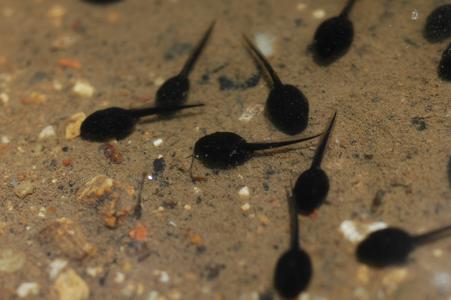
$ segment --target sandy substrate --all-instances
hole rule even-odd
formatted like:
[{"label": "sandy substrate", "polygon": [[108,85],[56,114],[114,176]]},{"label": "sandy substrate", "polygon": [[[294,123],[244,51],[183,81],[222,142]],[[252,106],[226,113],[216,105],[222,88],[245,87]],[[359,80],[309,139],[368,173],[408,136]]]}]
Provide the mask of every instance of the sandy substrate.
[{"label": "sandy substrate", "polygon": [[[350,15],[355,27],[355,40],[348,54],[327,68],[316,65],[307,49],[318,23],[339,12],[345,1],[317,0],[292,1],[128,0],[109,6],[94,6],[78,0],[1,0],[0,5],[0,175],[0,299],[266,299],[277,298],[272,288],[272,274],[277,258],[289,245],[286,191],[310,163],[316,144],[315,140],[272,155],[262,155],[233,170],[214,172],[195,162],[193,172],[206,180],[192,184],[188,171],[193,143],[201,136],[217,131],[234,131],[251,141],[288,140],[267,121],[262,111],[269,88],[242,44],[241,33],[271,40],[270,61],[284,82],[299,86],[310,101],[310,123],[304,135],[321,132],[334,110],[338,111],[337,123],[323,165],[332,182],[327,205],[322,206],[315,217],[300,217],[300,243],[312,257],[315,275],[302,299],[451,299],[451,242],[447,239],[417,250],[407,265],[375,271],[358,263],[354,256],[356,241],[366,233],[368,225],[378,222],[403,227],[415,234],[451,223],[449,164],[451,143],[450,84],[438,79],[436,70],[442,51],[450,41],[429,45],[420,34],[429,11],[447,1],[358,1]],[[165,79],[178,73],[193,46],[214,18],[217,22],[212,37],[190,77],[192,84],[188,102],[205,102],[205,107],[182,112],[172,119],[154,119],[139,125],[130,137],[109,145],[83,141],[66,131],[75,113],[89,113],[108,106],[137,107],[152,104],[155,92]],[[142,219],[131,216],[143,171],[153,178],[144,180]],[[95,187],[91,194],[86,190],[90,180]]]}]

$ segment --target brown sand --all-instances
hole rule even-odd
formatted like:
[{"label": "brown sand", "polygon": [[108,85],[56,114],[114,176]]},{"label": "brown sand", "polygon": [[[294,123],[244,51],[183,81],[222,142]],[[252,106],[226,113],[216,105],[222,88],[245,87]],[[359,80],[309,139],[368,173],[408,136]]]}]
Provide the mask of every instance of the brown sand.
[{"label": "brown sand", "polygon": [[[305,134],[321,131],[334,110],[338,110],[337,123],[323,166],[331,178],[330,204],[322,206],[315,219],[300,217],[301,241],[313,260],[314,277],[303,299],[446,299],[451,296],[451,241],[443,241],[416,251],[406,266],[373,271],[357,263],[353,254],[355,246],[339,229],[344,220],[366,225],[378,221],[406,228],[415,233],[451,223],[450,189],[446,170],[450,152],[450,84],[437,79],[436,66],[446,43],[428,44],[420,34],[427,14],[443,1],[358,1],[351,14],[356,33],[352,48],[346,56],[327,68],[317,67],[307,49],[315,29],[322,20],[313,16],[314,10],[323,9],[327,18],[338,13],[344,1],[317,0],[292,1],[128,0],[109,6],[94,6],[75,0],[2,0],[0,4],[0,94],[1,177],[0,196],[0,265],[15,257],[15,265],[0,268],[0,299],[39,299],[63,299],[57,288],[69,290],[63,278],[75,277],[72,299],[83,299],[89,287],[89,299],[257,299],[272,299],[272,273],[276,260],[289,244],[286,191],[310,162],[316,143],[312,142],[272,156],[259,157],[236,169],[214,173],[197,163],[193,172],[207,179],[194,185],[187,174],[193,142],[206,133],[225,130],[236,132],[254,142],[289,138],[275,130],[260,112],[249,121],[240,121],[239,117],[251,105],[263,105],[268,91],[268,85],[261,79],[253,89],[221,89],[219,78],[242,82],[256,73],[255,65],[243,46],[241,32],[252,37],[259,31],[274,38],[274,54],[269,58],[282,79],[301,88],[311,103],[310,125]],[[111,163],[99,149],[102,144],[64,138],[69,117],[78,112],[90,113],[105,106],[135,107],[151,104],[159,83],[179,71],[191,48],[213,19],[218,20],[213,35],[191,77],[192,85],[189,102],[205,102],[207,107],[184,112],[174,119],[140,124],[131,136],[115,145],[122,156],[121,164]],[[138,186],[142,171],[153,173],[153,161],[163,155],[166,167],[156,180],[145,180],[141,227],[129,234],[138,224],[132,217],[125,218],[116,229],[107,229],[100,211],[77,200],[86,182],[97,175],[106,175],[124,185]],[[96,89],[91,97],[79,97],[71,90],[78,80],[84,80]],[[39,140],[40,131],[51,124],[56,134]],[[59,259],[68,263],[52,277],[49,272]],[[55,221],[63,217],[72,220],[69,230]],[[31,184],[30,194],[21,199],[15,195]],[[239,196],[238,191],[246,185],[250,196]],[[420,13],[417,21],[410,18],[415,9]],[[152,143],[159,137],[164,141],[158,147]],[[87,241],[96,250],[82,249]],[[24,289],[24,282],[32,282],[31,290]]]}]

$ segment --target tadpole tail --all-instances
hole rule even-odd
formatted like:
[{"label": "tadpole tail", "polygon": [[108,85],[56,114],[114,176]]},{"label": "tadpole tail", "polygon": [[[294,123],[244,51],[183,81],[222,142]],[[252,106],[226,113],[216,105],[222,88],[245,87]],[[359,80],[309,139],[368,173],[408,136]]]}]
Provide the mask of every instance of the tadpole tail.
[{"label": "tadpole tail", "polygon": [[137,109],[132,109],[130,110],[134,117],[138,118],[150,115],[162,113],[175,111],[184,109],[198,107],[206,105],[202,103],[197,104],[183,105],[178,106],[160,107],[153,107]]},{"label": "tadpole tail", "polygon": [[319,167],[321,164],[325,151],[327,147],[328,141],[335,123],[337,112],[335,112],[328,125],[328,126],[325,131],[316,150],[311,166],[313,168]]},{"label": "tadpole tail", "polygon": [[429,243],[434,242],[443,238],[445,238],[451,236],[451,225],[449,225],[442,228],[425,233],[420,235],[414,236],[414,238],[416,245],[420,245]]},{"label": "tadpole tail", "polygon": [[142,193],[146,176],[147,176],[147,173],[143,171],[142,176],[139,186],[139,191],[137,197],[137,202],[134,209],[133,216],[138,220],[141,218],[142,214]]},{"label": "tadpole tail", "polygon": [[357,0],[349,0],[348,2],[340,14],[341,17],[343,17],[347,18],[354,5],[356,1]]},{"label": "tadpole tail", "polygon": [[253,44],[247,36],[243,34],[243,38],[245,42],[253,53],[257,56],[258,60],[262,63],[265,68],[265,69],[269,74],[273,83],[274,87],[279,87],[283,85],[280,79],[268,61],[265,57]]},{"label": "tadpole tail", "polygon": [[201,39],[198,43],[196,47],[193,51],[183,67],[183,68],[179,74],[180,76],[187,77],[192,70],[195,64],[206,44],[208,40],[215,25],[216,21],[213,21]]},{"label": "tadpole tail", "polygon": [[247,146],[248,149],[253,151],[269,149],[285,146],[294,144],[306,141],[313,139],[322,135],[322,132],[321,134],[317,134],[312,136],[298,139],[294,140],[277,142],[261,143],[248,143]]},{"label": "tadpole tail", "polygon": [[288,210],[290,221],[290,248],[293,249],[298,249],[300,245],[299,240],[299,224],[295,201],[294,197],[287,191],[286,195],[287,193]]}]

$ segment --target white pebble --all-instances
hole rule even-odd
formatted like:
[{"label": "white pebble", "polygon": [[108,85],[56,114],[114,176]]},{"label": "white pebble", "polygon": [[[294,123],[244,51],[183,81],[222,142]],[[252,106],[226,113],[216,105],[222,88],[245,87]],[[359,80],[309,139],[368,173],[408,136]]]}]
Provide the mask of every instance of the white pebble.
[{"label": "white pebble", "polygon": [[164,271],[162,271],[160,275],[160,279],[159,277],[160,282],[164,283],[168,283],[170,280],[168,273]]},{"label": "white pebble", "polygon": [[10,143],[10,140],[8,136],[2,136],[1,138],[1,142],[2,144],[6,144]]},{"label": "white pebble", "polygon": [[38,137],[39,139],[43,139],[51,137],[56,135],[56,134],[55,130],[53,126],[49,125],[42,129]]},{"label": "white pebble", "polygon": [[249,203],[247,202],[241,206],[241,210],[244,211],[248,211],[250,208],[251,207]]},{"label": "white pebble", "polygon": [[411,19],[415,21],[418,20],[419,16],[419,13],[417,9],[414,9],[411,13]]},{"label": "white pebble", "polygon": [[94,95],[95,89],[91,84],[86,81],[82,80],[78,80],[73,87],[73,92],[77,95],[83,97],[91,97]]},{"label": "white pebble", "polygon": [[22,298],[26,297],[30,295],[37,295],[39,292],[39,287],[38,283],[34,282],[23,282],[25,283],[21,283],[19,287],[17,288],[16,292],[19,297]]},{"label": "white pebble", "polygon": [[244,121],[247,122],[251,120],[254,117],[264,111],[264,106],[261,104],[254,104],[249,106],[248,106],[239,118],[240,121]]},{"label": "white pebble", "polygon": [[159,138],[158,139],[154,139],[153,141],[153,145],[156,147],[160,146],[161,144],[162,146],[163,140],[164,139]]},{"label": "white pebble", "polygon": [[314,18],[319,19],[320,19],[324,18],[326,14],[324,10],[322,9],[318,9],[314,10],[312,14]]},{"label": "white pebble", "polygon": [[432,280],[434,285],[441,293],[445,293],[449,291],[451,288],[451,277],[448,273],[444,272],[441,272],[434,274],[433,280]]},{"label": "white pebble", "polygon": [[370,233],[374,231],[382,229],[387,227],[387,224],[383,222],[377,222],[369,224],[360,223],[356,221],[346,220],[341,223],[340,228],[341,233],[345,236],[346,239],[354,243],[357,243],[361,241]]},{"label": "white pebble", "polygon": [[61,271],[62,270],[65,268],[68,263],[68,261],[67,260],[59,259],[54,259],[50,264],[50,269],[49,273],[50,279],[53,279],[57,277]]},{"label": "white pebble", "polygon": [[102,267],[87,267],[86,270],[87,274],[91,276],[92,277],[96,277],[102,273],[103,269]]},{"label": "white pebble", "polygon": [[241,188],[238,193],[240,197],[249,197],[250,193],[248,186],[245,186]]},{"label": "white pebble", "polygon": [[9,100],[9,95],[5,93],[1,93],[0,95],[0,99],[4,105],[8,104]]},{"label": "white pebble", "polygon": [[255,34],[255,41],[257,48],[261,51],[263,55],[267,57],[271,56],[274,52],[273,45],[275,38],[265,33],[263,33],[259,32]]},{"label": "white pebble", "polygon": [[117,272],[115,276],[114,281],[119,284],[120,283],[124,282],[125,278],[125,274],[121,272]]},{"label": "white pebble", "polygon": [[154,85],[158,87],[162,85],[165,81],[166,80],[162,77],[159,77],[154,80]]}]

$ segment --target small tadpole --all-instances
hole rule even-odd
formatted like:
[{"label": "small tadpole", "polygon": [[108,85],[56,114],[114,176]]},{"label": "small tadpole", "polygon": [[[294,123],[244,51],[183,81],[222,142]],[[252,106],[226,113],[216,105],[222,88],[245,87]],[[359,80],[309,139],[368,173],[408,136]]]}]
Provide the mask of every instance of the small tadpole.
[{"label": "small tadpole", "polygon": [[189,108],[202,106],[205,104],[195,104],[191,105],[187,105],[171,107],[154,107],[134,109],[125,109],[117,107],[112,107],[94,112],[83,121],[80,128],[80,135],[82,139],[90,141],[102,142],[113,139],[121,140],[125,138],[132,133],[136,124],[140,118],[151,115],[158,114],[164,112],[176,111]]},{"label": "small tadpole", "polygon": [[[156,105],[159,107],[169,107],[178,106],[186,102],[187,97],[190,86],[189,78],[188,77],[202,52],[208,40],[215,25],[215,21],[213,21],[204,35],[189,57],[179,74],[166,80],[163,84],[158,90],[156,94]],[[163,112],[164,115],[168,114],[168,112]]]},{"label": "small tadpole", "polygon": [[439,7],[432,11],[430,15],[427,17],[425,27],[423,33],[425,39],[431,43],[441,42],[451,36],[451,4],[446,4]]},{"label": "small tadpole", "polygon": [[201,161],[205,167],[216,169],[229,169],[243,164],[252,157],[255,151],[271,149],[294,144],[310,140],[320,136],[320,134],[288,141],[271,142],[261,143],[250,143],[238,134],[230,132],[216,132],[202,137],[194,144],[193,157]]},{"label": "small tadpole", "polygon": [[354,35],[353,23],[349,20],[348,16],[356,1],[357,0],[349,0],[345,7],[339,15],[328,19],[322,22],[316,30],[311,48],[313,51],[315,62],[319,65],[326,66],[334,62],[345,54],[349,49],[352,43]]},{"label": "small tadpole", "polygon": [[307,99],[303,93],[295,86],[287,84],[283,84],[278,76],[268,61],[264,56],[252,43],[247,37],[243,35],[244,40],[250,52],[264,68],[270,76],[272,83],[271,89],[266,101],[265,109],[266,115],[273,125],[282,132],[289,135],[294,135],[300,133],[305,130],[308,124],[309,110],[309,104]]},{"label": "small tadpole", "polygon": [[133,215],[137,220],[141,219],[142,213],[142,193],[144,185],[145,180],[147,176],[147,173],[143,171],[142,175],[138,190],[139,191],[137,197],[137,202],[134,209]]},{"label": "small tadpole", "polygon": [[360,262],[370,266],[379,268],[402,264],[406,263],[410,253],[418,247],[450,236],[451,234],[451,225],[449,225],[436,230],[435,230],[419,235],[412,235],[400,228],[390,227],[373,232],[366,237],[358,246],[356,250],[356,257]]},{"label": "small tadpole", "polygon": [[329,180],[327,174],[321,168],[321,163],[333,128],[335,123],[337,113],[335,112],[329,123],[327,128],[321,139],[321,140],[317,148],[310,168],[303,172],[298,178],[293,189],[293,196],[295,200],[297,210],[299,214],[310,215],[322,204],[323,204],[327,196],[329,189]]},{"label": "small tadpole", "polygon": [[442,80],[451,81],[451,43],[450,43],[443,53],[439,64],[438,71],[438,75]]},{"label": "small tadpole", "polygon": [[288,299],[295,299],[303,291],[307,288],[313,274],[311,260],[307,252],[301,248],[299,241],[299,230],[298,217],[293,197],[288,194],[288,203],[290,223],[290,230],[291,240],[290,247],[277,261],[274,273],[274,286],[281,297]]}]

